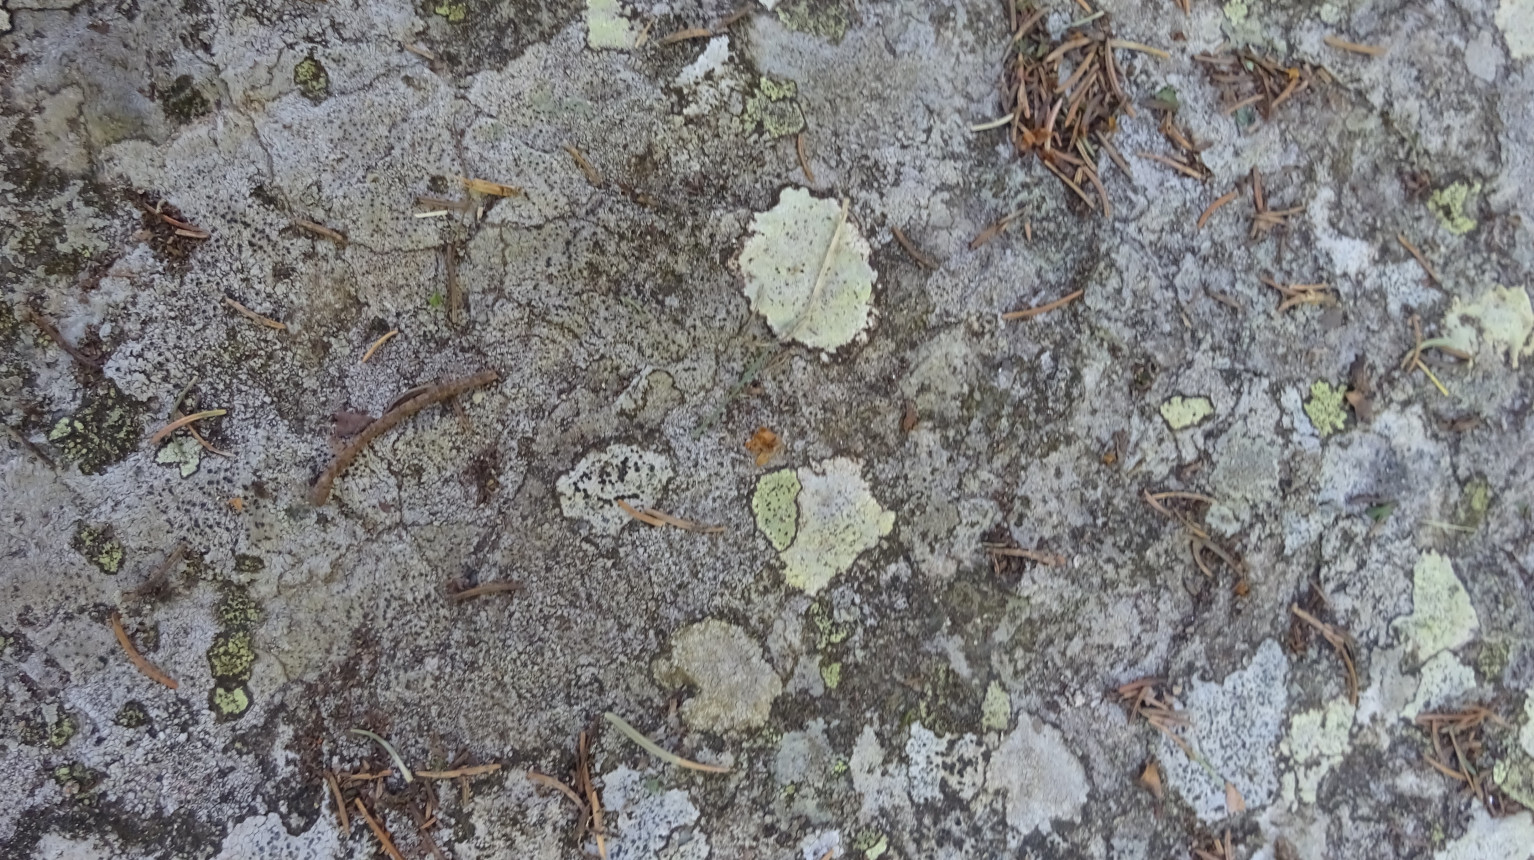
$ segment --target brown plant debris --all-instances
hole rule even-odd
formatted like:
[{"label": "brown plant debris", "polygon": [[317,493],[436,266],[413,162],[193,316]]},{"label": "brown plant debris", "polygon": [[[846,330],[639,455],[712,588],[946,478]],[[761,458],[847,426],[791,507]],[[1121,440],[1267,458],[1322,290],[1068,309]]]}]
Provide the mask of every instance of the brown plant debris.
[{"label": "brown plant debris", "polygon": [[1001,218],[990,224],[972,239],[968,247],[973,251],[990,242],[1006,230],[1015,219],[1021,215],[1021,211],[1017,211]]},{"label": "brown plant debris", "polygon": [[448,584],[446,589],[448,599],[454,603],[459,603],[486,595],[504,593],[508,594],[520,592],[523,587],[521,583],[513,581],[493,581],[470,586],[455,581]]},{"label": "brown plant debris", "polygon": [[1001,559],[1023,559],[1050,567],[1061,567],[1067,563],[1067,559],[1058,554],[1018,547],[1010,543],[994,542],[982,542],[985,551],[992,559],[994,572],[1002,573]]},{"label": "brown plant debris", "polygon": [[1302,207],[1293,207],[1281,210],[1274,210],[1269,207],[1260,172],[1254,167],[1250,174],[1253,196],[1254,210],[1249,238],[1254,240],[1265,236],[1274,230],[1288,225],[1288,219],[1304,211]]},{"label": "brown plant debris", "polygon": [[561,146],[571,157],[582,172],[590,185],[599,188],[605,183],[601,174],[579,149],[573,145],[566,143]]},{"label": "brown plant debris", "polygon": [[1188,719],[1177,710],[1174,698],[1161,680],[1152,676],[1122,684],[1115,690],[1121,702],[1130,706],[1130,717],[1142,716],[1154,727],[1180,748],[1191,758],[1196,758],[1191,746],[1175,731],[1188,725]]},{"label": "brown plant debris", "polygon": [[1158,801],[1164,799],[1164,784],[1159,767],[1155,760],[1149,760],[1145,765],[1138,779],[1139,784],[1143,787]]},{"label": "brown plant debris", "polygon": [[425,771],[417,770],[413,772],[416,777],[426,779],[447,780],[468,777],[479,776],[499,771],[503,765],[498,762],[486,764],[460,767],[444,771]]},{"label": "brown plant debris", "polygon": [[587,818],[581,821],[578,830],[581,835],[589,828],[595,839],[599,857],[603,860],[607,860],[606,837],[604,822],[604,812],[599,794],[592,777],[592,764],[589,748],[589,732],[583,731],[578,736],[576,765],[573,782],[574,790],[586,800]]},{"label": "brown plant debris", "polygon": [[110,623],[115,637],[126,654],[130,662],[142,673],[151,679],[158,682],[172,690],[176,690],[179,686],[177,682],[162,671],[141,654],[132,643],[122,625],[120,612],[114,610],[110,617]]},{"label": "brown plant debris", "polygon": [[816,178],[810,166],[809,160],[806,151],[806,135],[801,131],[795,138],[795,145],[796,153],[800,167],[805,176],[807,182],[811,185],[816,184]]},{"label": "brown plant debris", "polygon": [[1027,319],[1061,308],[1080,298],[1084,295],[1084,289],[1079,289],[1057,300],[1041,305],[1025,309],[1003,313],[1000,318],[1005,321],[1011,321]]},{"label": "brown plant debris", "polygon": [[1388,51],[1385,47],[1357,43],[1345,40],[1332,34],[1323,38],[1323,42],[1330,47],[1347,52],[1359,54],[1371,57],[1380,57]]},{"label": "brown plant debris", "polygon": [[457,177],[462,185],[471,192],[500,197],[522,196],[523,192],[521,188],[487,180],[467,177]]},{"label": "brown plant debris", "polygon": [[1196,231],[1201,230],[1216,211],[1233,201],[1239,196],[1239,189],[1233,189],[1233,190],[1218,198],[1207,207],[1196,221]]},{"label": "brown plant debris", "polygon": [[182,561],[188,549],[184,542],[178,542],[165,559],[148,574],[141,585],[124,591],[124,596],[133,599],[146,599],[155,598],[168,594],[170,589],[169,574]]},{"label": "brown plant debris", "polygon": [[400,333],[398,329],[392,329],[387,332],[375,340],[366,350],[360,360],[359,364],[366,364],[379,349],[387,342]]},{"label": "brown plant debris", "polygon": [[1263,284],[1279,292],[1282,299],[1276,310],[1282,312],[1301,305],[1316,305],[1333,306],[1338,304],[1334,289],[1326,283],[1300,284],[1280,284],[1269,276],[1263,274],[1259,279]]},{"label": "brown plant debris", "polygon": [[1358,702],[1359,683],[1354,659],[1355,649],[1352,638],[1341,628],[1324,622],[1297,604],[1291,604],[1292,614],[1312,627],[1336,652],[1343,665],[1349,702],[1356,708]]},{"label": "brown plant debris", "polygon": [[364,819],[388,856],[392,860],[405,860],[396,847],[386,828],[368,811],[361,798],[354,798],[354,803],[358,811]]},{"label": "brown plant debris", "polygon": [[1472,356],[1452,346],[1443,338],[1423,340],[1420,317],[1414,313],[1408,320],[1413,332],[1414,345],[1403,360],[1400,368],[1404,371],[1414,368],[1422,371],[1445,397],[1450,396],[1447,389],[1422,359],[1422,354],[1425,349],[1433,348],[1459,359],[1468,361]]},{"label": "brown plant debris", "polygon": [[614,501],[622,511],[638,521],[657,527],[668,526],[691,532],[712,534],[724,532],[723,526],[708,526],[673,516],[651,508],[637,509],[621,498]]},{"label": "brown plant debris", "polygon": [[784,445],[780,436],[769,428],[764,426],[758,428],[744,444],[745,449],[754,456],[754,462],[757,467],[762,467],[766,465],[783,450]]},{"label": "brown plant debris", "polygon": [[1463,784],[1465,790],[1476,798],[1492,817],[1515,813],[1518,807],[1501,795],[1494,785],[1488,785],[1489,765],[1483,761],[1485,723],[1490,722],[1507,729],[1509,724],[1497,714],[1484,706],[1473,706],[1457,712],[1419,714],[1414,722],[1428,731],[1433,748],[1432,754],[1423,756],[1427,763],[1441,773]]},{"label": "brown plant debris", "polygon": [[293,223],[297,227],[331,241],[343,248],[347,247],[349,241],[345,235],[338,231],[318,223],[304,219],[295,219]]},{"label": "brown plant debris", "polygon": [[264,327],[281,331],[287,331],[286,324],[260,314],[250,309],[238,301],[228,296],[224,296],[224,303],[240,314]]},{"label": "brown plant debris", "polygon": [[315,483],[310,495],[311,504],[322,507],[328,500],[334,482],[372,441],[409,417],[429,406],[443,402],[467,391],[496,381],[499,377],[497,371],[486,369],[472,375],[433,386],[390,409],[360,432],[354,441],[340,453]]},{"label": "brown plant debris", "polygon": [[1195,515],[1197,506],[1211,506],[1215,500],[1204,494],[1180,491],[1170,491],[1158,493],[1143,492],[1143,498],[1157,512],[1179,523],[1188,535],[1193,559],[1199,570],[1207,577],[1213,577],[1213,571],[1204,558],[1205,553],[1209,553],[1225,563],[1238,577],[1236,585],[1238,596],[1244,592],[1247,570],[1245,563],[1235,552],[1216,542]]},{"label": "brown plant debris", "polygon": [[1332,77],[1324,69],[1302,61],[1290,67],[1273,58],[1260,55],[1250,49],[1241,49],[1233,52],[1195,55],[1193,59],[1204,66],[1211,81],[1221,93],[1225,115],[1231,115],[1246,107],[1254,107],[1263,120],[1268,120],[1276,108],[1319,83],[1329,83]]},{"label": "brown plant debris", "polygon": [[[1165,56],[1159,49],[1113,38],[1105,16],[1094,14],[1054,39],[1050,38],[1045,12],[1026,0],[1009,2],[1012,50],[1006,60],[1002,99],[1010,140],[1021,156],[1034,155],[1094,212],[1100,202],[1102,215],[1110,218],[1113,210],[1101,181],[1093,141],[1105,141],[1116,129],[1120,114],[1135,115],[1124,89],[1115,50],[1130,50]],[[1095,193],[1095,199],[1084,191],[1089,185]]]},{"label": "brown plant debris", "polygon": [[176,262],[184,262],[196,244],[210,238],[210,233],[187,221],[179,209],[164,200],[145,193],[134,195],[134,201],[142,212],[142,224],[150,248],[162,256]]},{"label": "brown plant debris", "polygon": [[346,838],[350,838],[350,822],[344,797],[335,773],[327,768],[323,771],[326,782],[331,791],[335,803],[343,834]]},{"label": "brown plant debris", "polygon": [[1235,860],[1235,855],[1232,840],[1229,829],[1225,829],[1223,838],[1213,838],[1207,848],[1193,848],[1193,856],[1199,860]]},{"label": "brown plant debris", "polygon": [[1374,391],[1367,360],[1363,353],[1359,353],[1351,364],[1349,371],[1349,390],[1344,394],[1344,399],[1353,410],[1359,423],[1367,423],[1372,420],[1374,412]]},{"label": "brown plant debris", "polygon": [[156,446],[162,441],[177,430],[183,427],[187,427],[195,421],[224,416],[228,411],[221,409],[203,410],[189,415],[183,415],[171,421],[152,435],[149,441],[150,448]]},{"label": "brown plant debris", "polygon": [[938,268],[938,264],[930,257],[920,251],[904,234],[898,227],[892,227],[892,233],[901,247],[907,254],[919,267],[931,270]]},{"label": "brown plant debris", "polygon": [[1407,239],[1404,233],[1398,233],[1397,237],[1399,244],[1409,252],[1423,269],[1433,284],[1441,287],[1441,280],[1434,267],[1417,247]]},{"label": "brown plant debris", "polygon": [[23,304],[21,313],[51,340],[68,354],[80,365],[91,370],[98,370],[105,364],[104,360],[92,357],[66,340],[56,327],[41,315],[27,307]]}]

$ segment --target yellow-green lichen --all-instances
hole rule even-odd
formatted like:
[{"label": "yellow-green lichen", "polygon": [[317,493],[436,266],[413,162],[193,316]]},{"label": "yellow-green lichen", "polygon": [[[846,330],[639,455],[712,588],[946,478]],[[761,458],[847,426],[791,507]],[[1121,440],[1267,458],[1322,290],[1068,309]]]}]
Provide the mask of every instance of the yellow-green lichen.
[{"label": "yellow-green lichen", "polygon": [[315,103],[323,102],[329,95],[330,82],[325,67],[312,55],[295,65],[293,79],[301,94]]},{"label": "yellow-green lichen", "polygon": [[210,706],[221,718],[230,719],[240,716],[250,707],[250,698],[244,687],[226,688],[220,686],[215,687],[211,695]]},{"label": "yellow-green lichen", "polygon": [[1470,641],[1479,629],[1478,617],[1466,590],[1456,575],[1449,560],[1436,552],[1424,552],[1413,569],[1413,609],[1410,615],[1396,620],[1393,626],[1413,649],[1419,661],[1424,661],[1442,651],[1456,648]]},{"label": "yellow-green lichen", "polygon": [[1212,402],[1206,397],[1190,397],[1174,396],[1163,403],[1159,412],[1173,430],[1179,430],[1198,424],[1214,413]]},{"label": "yellow-green lichen", "polygon": [[851,17],[849,11],[841,0],[793,0],[778,5],[776,12],[783,25],[790,29],[827,39],[833,43],[838,43],[843,39],[850,24]]},{"label": "yellow-green lichen", "polygon": [[135,450],[140,436],[139,420],[141,409],[138,403],[125,395],[109,380],[104,380],[86,395],[79,410],[74,415],[59,419],[47,436],[65,459],[75,463],[83,475],[99,475]]},{"label": "yellow-green lichen", "polygon": [[1521,358],[1534,355],[1534,308],[1525,289],[1496,286],[1471,303],[1463,303],[1456,297],[1444,320],[1445,331],[1444,344],[1473,355],[1477,351],[1480,338],[1484,338],[1497,354],[1506,356],[1513,368],[1518,368]]},{"label": "yellow-green lichen", "polygon": [[864,831],[853,842],[854,850],[861,851],[865,860],[877,860],[888,851],[888,838],[883,834],[876,831]]},{"label": "yellow-green lichen", "polygon": [[1478,528],[1484,520],[1491,503],[1491,491],[1489,483],[1484,476],[1477,476],[1468,483],[1462,491],[1460,503],[1460,519],[1463,526],[1471,529]]},{"label": "yellow-green lichen", "polygon": [[1475,228],[1478,222],[1466,214],[1467,203],[1472,196],[1479,194],[1482,186],[1478,183],[1457,182],[1449,186],[1437,190],[1429,197],[1428,204],[1429,208],[1447,230],[1456,235],[1464,235]]},{"label": "yellow-green lichen", "polygon": [[225,588],[222,597],[214,609],[215,617],[222,628],[233,630],[249,630],[260,622],[262,615],[260,607],[242,587],[230,586]]},{"label": "yellow-green lichen", "polygon": [[66,715],[60,715],[50,728],[47,741],[50,746],[56,749],[64,747],[77,733],[78,727],[72,718]]},{"label": "yellow-green lichen", "polygon": [[216,635],[212,644],[206,654],[213,677],[223,685],[230,686],[243,683],[250,678],[255,656],[252,644],[252,636],[247,630],[223,631]]},{"label": "yellow-green lichen", "polygon": [[1344,428],[1346,424],[1346,408],[1344,402],[1345,387],[1341,386],[1333,386],[1319,379],[1311,385],[1309,398],[1304,404],[1304,410],[1312,425],[1323,438]]},{"label": "yellow-green lichen", "polygon": [[105,779],[103,774],[77,762],[73,762],[55,767],[52,772],[53,779],[65,795],[80,804],[90,805],[95,801],[91,791]]},{"label": "yellow-green lichen", "polygon": [[876,545],[880,538],[890,533],[895,521],[894,513],[883,509],[869,491],[857,462],[842,457],[821,462],[816,469],[798,469],[798,504],[799,520],[792,544],[780,552],[786,584],[812,595],[817,594],[838,574],[848,569],[860,554]]},{"label": "yellow-green lichen", "polygon": [[141,728],[149,723],[149,716],[143,705],[136,701],[128,701],[122,705],[114,719],[115,723],[123,728],[134,729]]},{"label": "yellow-green lichen", "polygon": [[75,533],[71,541],[72,548],[89,562],[104,573],[110,575],[115,575],[121,570],[125,557],[124,547],[114,538],[111,526],[93,527],[82,522],[77,525]]},{"label": "yellow-green lichen", "polygon": [[742,120],[748,129],[755,128],[758,124],[769,137],[776,138],[790,136],[803,130],[805,126],[804,117],[795,99],[797,87],[793,81],[778,82],[763,76],[759,83],[758,92],[747,100],[742,115]]},{"label": "yellow-green lichen", "polygon": [[181,477],[186,478],[195,473],[201,465],[202,449],[195,439],[187,435],[180,435],[161,446],[154,461],[159,464],[177,466]]},{"label": "yellow-green lichen", "polygon": [[807,617],[816,634],[816,651],[823,651],[829,647],[838,645],[850,638],[855,628],[851,623],[836,622],[827,599],[823,598],[811,604],[807,612]]},{"label": "yellow-green lichen", "polygon": [[766,474],[759,480],[751,502],[752,511],[758,527],[767,537],[777,551],[782,552],[793,542],[797,528],[798,509],[797,500],[801,487],[797,473],[791,467]]},{"label": "yellow-green lichen", "polygon": [[1010,723],[1011,713],[1010,699],[1002,685],[993,679],[988,686],[981,705],[981,727],[986,732],[1005,732]]},{"label": "yellow-green lichen", "polygon": [[1280,752],[1289,758],[1293,769],[1283,780],[1286,799],[1315,804],[1320,782],[1343,758],[1349,747],[1349,735],[1356,709],[1344,698],[1337,698],[1322,708],[1298,713],[1291,720],[1289,731],[1280,745]]},{"label": "yellow-green lichen", "polygon": [[1240,24],[1245,21],[1249,13],[1248,4],[1243,0],[1230,0],[1223,6],[1223,11],[1226,18],[1233,24]]},{"label": "yellow-green lichen", "polygon": [[585,15],[588,32],[587,44],[593,49],[624,50],[631,46],[632,36],[628,20],[621,15],[621,9],[617,0],[588,0]]},{"label": "yellow-green lichen", "polygon": [[822,679],[826,687],[833,690],[839,686],[842,675],[842,663],[838,662],[823,664],[820,668]]},{"label": "yellow-green lichen", "polygon": [[461,23],[467,17],[468,9],[467,3],[462,0],[448,0],[437,4],[432,8],[435,14],[445,19],[450,23]]}]

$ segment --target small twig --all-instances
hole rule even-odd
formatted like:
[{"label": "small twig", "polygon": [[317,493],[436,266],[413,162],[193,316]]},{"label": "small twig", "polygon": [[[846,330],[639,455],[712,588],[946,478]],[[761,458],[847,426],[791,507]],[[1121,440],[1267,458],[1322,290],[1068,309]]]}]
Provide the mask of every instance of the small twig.
[{"label": "small twig", "polygon": [[242,315],[262,326],[276,330],[286,331],[287,327],[285,323],[280,322],[255,312],[231,297],[225,295],[224,303]]},{"label": "small twig", "polygon": [[434,62],[437,58],[433,52],[410,43],[403,43],[402,46],[405,50],[430,62]]},{"label": "small twig", "polygon": [[663,749],[621,718],[611,712],[606,712],[603,717],[620,732],[643,749],[666,763],[679,767],[711,773],[730,773],[731,768],[699,763],[678,756]]},{"label": "small twig", "polygon": [[521,196],[524,190],[518,187],[481,179],[466,177],[457,177],[465,188],[471,191],[492,196],[505,197]]},{"label": "small twig", "polygon": [[459,603],[481,596],[499,593],[514,593],[520,591],[523,587],[521,583],[508,581],[494,581],[455,591],[449,590],[448,599],[454,603]]},{"label": "small twig", "polygon": [[1371,57],[1378,57],[1386,53],[1387,49],[1385,47],[1356,43],[1344,40],[1335,36],[1329,35],[1323,38],[1323,42],[1331,47],[1348,52],[1365,55]]},{"label": "small twig", "polygon": [[24,315],[39,329],[82,366],[94,370],[98,370],[103,366],[104,361],[91,358],[64,339],[61,333],[49,322],[40,315],[23,305]]},{"label": "small twig", "polygon": [[341,789],[334,773],[327,768],[323,773],[334,799],[343,834],[346,838],[350,838],[350,824],[345,801]]},{"label": "small twig", "polygon": [[304,219],[295,219],[293,223],[298,227],[314,234],[330,240],[343,248],[347,247],[349,241],[345,235],[333,229],[312,221]]},{"label": "small twig", "polygon": [[712,30],[705,28],[690,28],[671,33],[656,40],[656,44],[660,46],[666,46],[684,41],[711,37],[715,35]]},{"label": "small twig", "polygon": [[592,187],[601,187],[604,183],[603,177],[578,148],[571,144],[566,143],[561,146],[572,158],[587,180]]},{"label": "small twig", "polygon": [[538,784],[557,790],[573,802],[579,811],[584,815],[588,813],[588,806],[573,789],[563,782],[551,776],[534,771],[528,771],[526,775],[528,779]]},{"label": "small twig", "polygon": [[501,769],[503,765],[499,763],[491,763],[482,765],[469,766],[447,771],[415,771],[414,775],[418,778],[444,780],[477,776],[495,772]]},{"label": "small twig", "polygon": [[1435,269],[1418,248],[1407,239],[1403,233],[1399,233],[1397,238],[1399,243],[1413,256],[1434,284],[1441,286],[1441,281]]},{"label": "small twig", "polygon": [[918,250],[899,228],[892,226],[892,233],[899,244],[918,266],[928,269],[937,269],[939,264]]},{"label": "small twig", "polygon": [[187,415],[172,421],[151,436],[149,443],[150,447],[154,447],[173,432],[196,421],[226,415],[228,410],[220,409],[211,409]]},{"label": "small twig", "polygon": [[386,829],[367,809],[360,797],[354,799],[355,806],[369,826],[370,829],[381,844],[387,855],[393,860],[404,860],[403,856],[398,851]]},{"label": "small twig", "polygon": [[651,508],[637,509],[622,499],[616,499],[615,504],[625,513],[631,517],[652,526],[670,526],[687,531],[701,533],[720,533],[724,531],[723,526],[704,526],[694,522],[675,517],[660,511]]},{"label": "small twig", "polygon": [[1332,647],[1344,665],[1349,702],[1356,707],[1358,703],[1358,678],[1351,652],[1352,648],[1349,638],[1339,629],[1332,625],[1323,622],[1296,604],[1291,604],[1291,613],[1313,627]]},{"label": "small twig", "polygon": [[1167,51],[1136,42],[1119,39],[1110,39],[1108,43],[1109,47],[1115,49],[1136,51],[1150,54],[1164,60],[1170,59],[1171,55]]},{"label": "small twig", "polygon": [[1084,295],[1084,288],[1078,290],[1062,298],[1049,303],[1031,308],[1001,314],[1001,320],[1008,321],[1027,319],[1063,307],[1080,298]]},{"label": "small twig", "polygon": [[472,202],[468,200],[451,200],[430,196],[416,196],[416,205],[430,210],[446,210],[466,212],[472,209]]},{"label": "small twig", "polygon": [[591,828],[601,860],[607,860],[606,835],[603,817],[604,813],[599,795],[591,775],[591,762],[588,743],[588,733],[582,730],[578,737],[576,775],[577,785],[586,795],[591,822]]},{"label": "small twig", "polygon": [[450,242],[445,245],[444,260],[445,287],[448,323],[455,326],[461,323],[465,308],[465,300],[459,277],[458,253],[456,244]]},{"label": "small twig", "polygon": [[1206,223],[1215,212],[1222,207],[1234,201],[1239,195],[1239,189],[1231,191],[1215,200],[1199,217],[1196,223],[1196,230],[1202,230]]},{"label": "small twig", "polygon": [[389,755],[398,769],[402,778],[407,783],[414,782],[414,776],[393,745],[377,734],[367,729],[353,728],[348,732],[371,739],[380,745]]},{"label": "small twig", "polygon": [[39,459],[51,469],[56,469],[57,467],[53,460],[19,430],[6,423],[2,424],[10,436]]},{"label": "small twig", "polygon": [[379,349],[389,340],[399,333],[398,329],[392,329],[376,339],[367,349],[360,360],[359,364],[366,364],[376,352]]},{"label": "small twig", "polygon": [[427,407],[439,403],[464,392],[494,382],[499,378],[496,371],[487,369],[470,376],[451,381],[429,389],[389,410],[361,431],[352,443],[338,455],[316,482],[310,496],[311,502],[316,506],[323,506],[328,500],[334,482],[372,441],[407,418]]},{"label": "small twig", "polygon": [[110,621],[114,635],[130,661],[139,671],[151,679],[158,682],[172,690],[176,690],[179,686],[177,682],[162,671],[141,654],[133,645],[122,625],[120,612],[114,610],[110,617]]},{"label": "small twig", "polygon": [[1310,304],[1315,305],[1335,305],[1337,300],[1332,287],[1324,283],[1282,285],[1265,275],[1259,278],[1262,283],[1279,292],[1283,298],[1276,311],[1281,312],[1300,305]]},{"label": "small twig", "polygon": [[804,174],[808,183],[811,185],[816,185],[816,178],[810,166],[809,159],[807,155],[805,141],[806,137],[804,133],[800,132],[796,137],[795,142],[796,153],[800,167]]}]

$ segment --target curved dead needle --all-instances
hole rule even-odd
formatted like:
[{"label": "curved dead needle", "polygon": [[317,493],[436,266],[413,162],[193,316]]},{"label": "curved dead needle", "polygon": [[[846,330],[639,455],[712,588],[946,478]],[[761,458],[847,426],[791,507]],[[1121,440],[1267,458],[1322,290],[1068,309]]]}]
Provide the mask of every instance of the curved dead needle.
[{"label": "curved dead needle", "polygon": [[399,770],[405,782],[410,783],[414,781],[414,776],[397,751],[389,742],[377,734],[365,729],[353,728],[348,732],[371,739],[380,745],[389,755]]},{"label": "curved dead needle", "polygon": [[551,776],[534,771],[528,771],[526,775],[529,780],[540,785],[557,790],[573,802],[579,811],[584,815],[587,809],[587,805],[572,788],[563,782]]},{"label": "curved dead needle", "polygon": [[176,419],[155,433],[151,438],[149,443],[151,447],[156,446],[168,436],[177,430],[196,421],[208,418],[218,417],[228,414],[225,409],[214,409],[199,412]]},{"label": "curved dead needle", "polygon": [[361,359],[360,363],[364,364],[368,362],[375,353],[388,341],[399,333],[399,329],[392,329],[374,341],[367,349]]},{"label": "curved dead needle", "polygon": [[665,750],[653,742],[624,720],[611,712],[606,712],[603,717],[620,732],[647,752],[667,763],[679,767],[711,773],[731,773],[730,768],[690,761]]},{"label": "curved dead needle", "polygon": [[1291,613],[1315,629],[1335,651],[1344,666],[1347,692],[1350,703],[1356,707],[1358,702],[1358,677],[1352,654],[1353,647],[1350,637],[1340,628],[1321,621],[1316,617],[1295,604],[1291,604]]},{"label": "curved dead needle", "polygon": [[1001,315],[1002,320],[1011,321],[1030,318],[1063,307],[1080,298],[1084,295],[1084,289],[1074,292],[1058,300],[1039,306],[1022,310],[1005,313]]},{"label": "curved dead needle", "polygon": [[179,687],[178,683],[141,655],[133,645],[122,625],[120,613],[115,610],[110,617],[110,621],[114,635],[125,652],[132,664],[148,677],[174,691]]},{"label": "curved dead needle", "polygon": [[224,303],[233,310],[260,325],[271,329],[283,331],[287,330],[286,324],[257,313],[231,297],[225,295]]},{"label": "curved dead needle", "polygon": [[341,452],[315,483],[310,499],[315,506],[322,506],[327,502],[335,480],[346,470],[365,447],[378,437],[412,415],[431,405],[445,401],[471,389],[491,383],[499,378],[496,371],[487,369],[470,376],[451,381],[429,389],[389,410],[362,430],[351,444]]},{"label": "curved dead needle", "polygon": [[1233,190],[1216,199],[1199,217],[1196,223],[1196,230],[1201,230],[1205,225],[1211,216],[1220,208],[1234,201],[1239,196],[1239,190]]},{"label": "curved dead needle", "polygon": [[497,762],[481,765],[469,766],[446,771],[415,771],[414,776],[425,779],[445,780],[478,776],[496,772],[503,766]]},{"label": "curved dead needle", "polygon": [[720,533],[724,531],[723,526],[706,526],[687,520],[679,518],[651,508],[638,509],[621,499],[616,499],[615,503],[624,513],[637,520],[656,527],[670,526],[687,531],[699,533]]},{"label": "curved dead needle", "polygon": [[355,806],[385,850],[386,854],[393,860],[405,860],[399,852],[393,843],[387,831],[383,826],[367,809],[360,798],[354,798]]}]

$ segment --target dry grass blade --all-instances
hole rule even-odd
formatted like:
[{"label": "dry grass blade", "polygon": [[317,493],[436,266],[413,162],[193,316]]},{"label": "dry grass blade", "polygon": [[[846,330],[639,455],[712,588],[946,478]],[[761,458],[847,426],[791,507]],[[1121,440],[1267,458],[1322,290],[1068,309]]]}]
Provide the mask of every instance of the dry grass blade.
[{"label": "dry grass blade", "polygon": [[1062,298],[1049,303],[1031,308],[1001,314],[1001,319],[1005,321],[1011,321],[1027,319],[1061,308],[1080,298],[1084,295],[1084,289],[1080,289]]},{"label": "dry grass blade", "polygon": [[600,173],[577,147],[567,143],[562,145],[563,149],[570,155],[584,175],[590,185],[594,187],[600,187],[604,184],[604,180]]},{"label": "dry grass blade", "polygon": [[172,690],[178,689],[178,683],[143,656],[133,645],[122,625],[120,613],[114,610],[110,618],[110,623],[115,637],[131,662],[141,673]]},{"label": "dry grass blade", "polygon": [[608,711],[603,717],[623,735],[649,753],[667,763],[678,767],[710,773],[730,773],[731,769],[727,767],[700,763],[683,758],[663,749],[621,718]]},{"label": "dry grass blade", "polygon": [[233,298],[225,296],[224,303],[237,312],[262,326],[275,330],[284,331],[288,330],[286,324],[262,315],[253,311]]},{"label": "dry grass blade", "polygon": [[690,28],[671,33],[656,40],[656,45],[665,46],[685,41],[712,37],[714,34],[712,30],[705,28]]},{"label": "dry grass blade", "polygon": [[383,849],[391,860],[405,860],[395,846],[388,832],[384,827],[368,810],[360,797],[354,799],[355,806],[368,825],[373,834],[379,841]]},{"label": "dry grass blade", "polygon": [[1200,181],[1206,180],[1208,176],[1207,170],[1200,170],[1199,166],[1182,162],[1170,157],[1144,151],[1136,152],[1137,157],[1152,161],[1168,167],[1181,174]]},{"label": "dry grass blade", "polygon": [[184,416],[172,421],[153,434],[149,441],[149,446],[154,447],[175,431],[196,421],[226,415],[228,411],[221,409],[207,410]]},{"label": "dry grass blade", "polygon": [[78,363],[84,367],[93,370],[101,368],[105,362],[90,357],[70,343],[62,335],[58,329],[40,315],[23,305],[22,314]]},{"label": "dry grass blade", "polygon": [[616,499],[615,503],[624,513],[637,520],[652,526],[659,527],[669,526],[687,531],[699,533],[720,533],[725,530],[720,526],[706,526],[690,521],[675,517],[651,508],[638,509],[621,499]]},{"label": "dry grass blade", "polygon": [[551,776],[535,771],[528,771],[526,775],[529,780],[540,785],[557,790],[575,804],[579,812],[584,816],[589,814],[589,809],[585,801],[567,784]]},{"label": "dry grass blade", "polygon": [[351,444],[341,452],[316,482],[310,496],[311,503],[318,507],[327,503],[334,482],[372,441],[412,415],[433,404],[440,403],[467,391],[496,381],[499,377],[495,370],[483,370],[473,375],[432,387],[389,410],[362,430]]},{"label": "dry grass blade", "polygon": [[[603,860],[607,859],[606,836],[603,819],[604,813],[599,795],[591,776],[591,762],[588,743],[588,734],[583,730],[578,737],[577,752],[577,761],[575,778],[576,786],[586,797],[591,829],[596,842],[599,857]],[[583,832],[588,822],[583,820],[581,826]]]},{"label": "dry grass blade", "polygon": [[805,176],[807,182],[811,185],[816,184],[816,178],[810,166],[806,151],[805,134],[802,132],[795,137],[795,149],[799,164]]}]

